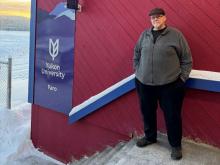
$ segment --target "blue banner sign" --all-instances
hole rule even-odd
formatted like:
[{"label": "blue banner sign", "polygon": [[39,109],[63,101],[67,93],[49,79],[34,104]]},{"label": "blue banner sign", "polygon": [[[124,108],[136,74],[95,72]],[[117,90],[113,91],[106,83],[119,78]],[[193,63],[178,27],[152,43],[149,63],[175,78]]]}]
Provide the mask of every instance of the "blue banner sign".
[{"label": "blue banner sign", "polygon": [[[34,97],[34,104],[36,104],[46,108],[67,114],[69,113],[72,107],[72,103],[73,69],[74,45],[75,21],[75,10],[66,8],[66,4],[62,2],[59,2],[52,11],[46,11],[40,8],[40,6],[37,7],[36,40],[35,67],[35,74]],[[50,2],[45,1],[44,5]]]}]

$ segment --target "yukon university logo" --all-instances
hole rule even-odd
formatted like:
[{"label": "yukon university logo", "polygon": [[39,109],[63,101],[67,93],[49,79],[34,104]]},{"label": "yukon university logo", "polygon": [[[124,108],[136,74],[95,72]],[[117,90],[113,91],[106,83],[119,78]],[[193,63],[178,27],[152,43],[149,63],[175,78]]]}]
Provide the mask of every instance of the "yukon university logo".
[{"label": "yukon university logo", "polygon": [[59,39],[55,39],[57,40],[54,42],[53,41],[50,37],[49,42],[49,53],[52,58],[53,62],[55,58],[58,54],[59,52]]}]

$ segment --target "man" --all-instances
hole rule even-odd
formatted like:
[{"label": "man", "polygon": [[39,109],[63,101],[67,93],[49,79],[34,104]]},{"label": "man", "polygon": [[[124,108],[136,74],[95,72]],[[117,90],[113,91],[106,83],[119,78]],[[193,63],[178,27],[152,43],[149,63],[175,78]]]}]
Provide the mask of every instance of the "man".
[{"label": "man", "polygon": [[176,29],[166,25],[166,20],[165,11],[160,8],[152,9],[149,14],[151,20],[152,28],[145,30],[141,35],[135,47],[134,52],[133,64],[135,71],[135,81],[140,103],[140,107],[143,119],[145,136],[137,141],[137,147],[143,147],[157,142],[157,122],[156,111],[159,103],[164,115],[166,125],[169,144],[171,145],[171,159],[178,160],[182,158],[181,140],[182,138],[182,128],[181,111],[184,94],[184,83],[188,78],[192,68],[192,59],[190,49],[182,33]]}]

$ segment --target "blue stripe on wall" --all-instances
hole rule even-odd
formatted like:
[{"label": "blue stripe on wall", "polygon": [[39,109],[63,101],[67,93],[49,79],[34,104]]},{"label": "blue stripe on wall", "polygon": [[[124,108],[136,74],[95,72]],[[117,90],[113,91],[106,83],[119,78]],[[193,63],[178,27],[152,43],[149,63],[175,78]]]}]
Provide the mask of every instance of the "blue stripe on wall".
[{"label": "blue stripe on wall", "polygon": [[34,90],[33,92],[34,86],[34,68],[35,60],[34,62],[35,54],[35,30],[36,14],[36,0],[31,0],[31,13],[30,30],[30,38],[29,55],[29,76],[28,93],[28,101],[29,103],[33,103],[33,94]]},{"label": "blue stripe on wall", "polygon": [[[93,112],[97,110],[103,106],[109,103],[123,95],[129,92],[135,88],[134,78],[123,85],[104,96],[82,109],[70,116],[69,117],[69,124],[71,124],[84,117]],[[209,91],[216,92],[220,92],[220,83],[219,81],[215,81],[199,79],[190,78],[186,83],[186,86],[190,88],[192,88]]]},{"label": "blue stripe on wall", "polygon": [[114,100],[127,93],[135,88],[134,79],[132,79],[118,88],[107,94],[102,97],[96,101],[91,104],[90,104],[84,108],[80,110],[76,113],[70,116],[69,118],[69,122],[70,124],[75,122],[76,121],[89,114],[98,109]]},{"label": "blue stripe on wall", "polygon": [[208,80],[200,79],[190,78],[186,83],[186,85],[187,87],[196,89],[209,91],[214,92],[220,92],[220,81],[216,81]]}]

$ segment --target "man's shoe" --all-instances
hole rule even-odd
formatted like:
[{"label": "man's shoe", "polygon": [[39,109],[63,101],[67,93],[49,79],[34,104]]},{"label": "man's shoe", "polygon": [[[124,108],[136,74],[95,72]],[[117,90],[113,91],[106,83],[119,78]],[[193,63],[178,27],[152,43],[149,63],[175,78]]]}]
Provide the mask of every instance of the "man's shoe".
[{"label": "man's shoe", "polygon": [[182,151],[181,147],[172,147],[171,154],[171,158],[174,160],[180,160],[182,157]]},{"label": "man's shoe", "polygon": [[150,141],[146,139],[148,138],[145,137],[141,137],[143,138],[138,139],[137,144],[136,142],[137,147],[145,147],[145,146],[158,142],[156,140],[154,141]]}]

